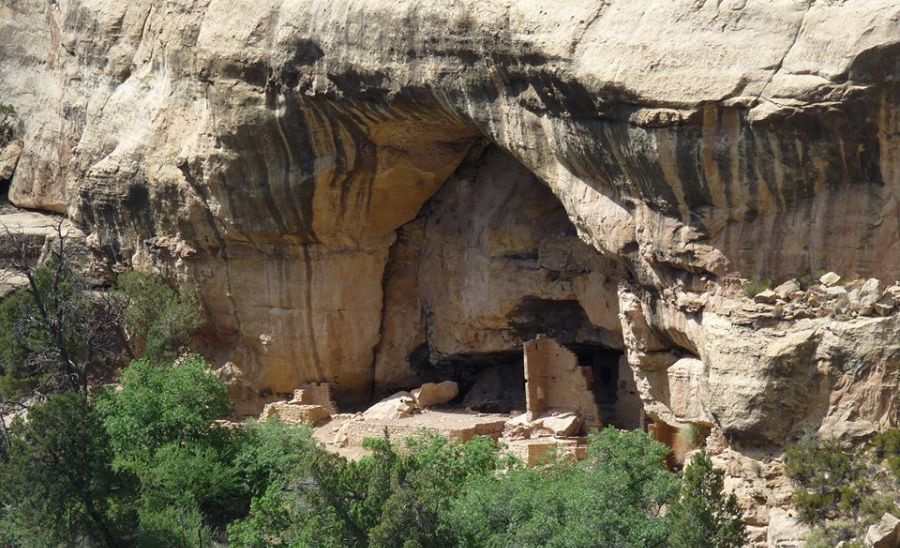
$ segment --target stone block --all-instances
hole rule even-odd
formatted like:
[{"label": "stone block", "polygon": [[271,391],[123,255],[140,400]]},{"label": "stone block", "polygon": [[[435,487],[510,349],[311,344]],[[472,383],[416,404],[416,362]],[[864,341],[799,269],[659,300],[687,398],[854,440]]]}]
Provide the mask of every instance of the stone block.
[{"label": "stone block", "polygon": [[865,546],[873,548],[897,548],[900,544],[900,519],[889,513],[885,513],[879,521],[869,527],[865,537]]},{"label": "stone block", "polygon": [[425,408],[448,403],[456,397],[459,393],[459,388],[457,383],[453,381],[444,381],[440,383],[426,383],[412,392],[412,396],[414,397],[420,408]]},{"label": "stone block", "polygon": [[831,287],[837,285],[841,280],[841,276],[833,272],[828,272],[819,278],[820,283],[827,287]]},{"label": "stone block", "polygon": [[286,423],[293,424],[302,424],[315,425],[329,419],[331,415],[327,408],[319,405],[311,405],[297,404],[286,402],[275,402],[266,405],[259,419],[263,421],[273,418],[277,418]]},{"label": "stone block", "polygon": [[364,419],[389,420],[398,419],[412,415],[417,411],[417,407],[415,399],[409,392],[399,392],[376,403],[363,413]]}]

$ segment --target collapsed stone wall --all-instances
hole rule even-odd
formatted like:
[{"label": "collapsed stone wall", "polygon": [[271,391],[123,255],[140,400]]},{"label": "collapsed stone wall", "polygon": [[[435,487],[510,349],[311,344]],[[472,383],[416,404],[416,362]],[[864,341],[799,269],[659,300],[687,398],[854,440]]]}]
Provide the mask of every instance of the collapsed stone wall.
[{"label": "collapsed stone wall", "polygon": [[[899,6],[890,0],[768,2],[671,0],[650,6],[634,1],[370,0],[287,2],[280,0],[14,0],[0,5],[0,100],[15,105],[23,125],[10,194],[16,206],[64,212],[88,234],[88,241],[113,269],[124,265],[161,271],[196,289],[211,323],[209,351],[243,383],[237,393],[254,406],[309,381],[330,381],[341,398],[369,399],[378,384],[403,384],[413,372],[411,358],[425,344],[428,360],[507,347],[546,310],[529,302],[576,302],[594,333],[580,334],[623,347],[650,417],[675,428],[691,422],[712,428],[709,440],[754,460],[809,425],[834,435],[862,437],[900,421],[897,298],[887,290],[900,276],[900,123]],[[743,291],[740,280],[782,282],[829,271],[849,280],[874,278],[885,291],[865,313],[818,286],[800,301],[788,294],[757,303]],[[490,190],[529,177],[547,186],[585,247],[566,234],[556,239],[503,211]],[[482,164],[472,161],[485,139],[494,147]],[[523,246],[517,235],[526,233],[530,251],[518,257],[503,254]],[[478,226],[490,216],[499,226]]]}]

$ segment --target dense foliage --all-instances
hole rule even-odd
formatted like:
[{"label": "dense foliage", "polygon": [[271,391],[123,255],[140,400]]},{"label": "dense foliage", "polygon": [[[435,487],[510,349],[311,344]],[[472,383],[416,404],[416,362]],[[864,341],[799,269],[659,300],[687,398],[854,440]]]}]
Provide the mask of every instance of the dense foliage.
[{"label": "dense foliage", "polygon": [[897,468],[900,456],[900,429],[890,429],[875,438],[871,444],[854,447],[847,446],[835,439],[823,439],[813,433],[807,433],[796,443],[786,449],[785,473],[797,484],[792,499],[801,520],[814,528],[807,543],[810,547],[833,546],[842,541],[851,541],[861,538],[867,527],[887,512],[896,514],[900,509],[900,479]]},{"label": "dense foliage", "polygon": [[59,545],[77,539],[91,540],[109,545],[114,539],[111,529],[113,507],[117,498],[117,479],[112,470],[112,457],[106,433],[98,416],[81,396],[73,391],[50,399],[47,403],[32,410],[27,421],[18,420],[14,426],[8,464],[0,467],[0,504],[0,545],[15,545],[17,541],[28,540],[27,544],[43,546]]},{"label": "dense foliage", "polygon": [[668,520],[662,516],[662,506],[672,498],[677,488],[677,476],[666,469],[663,464],[668,449],[642,432],[620,432],[609,428],[589,439],[589,459],[576,463],[558,459],[542,470],[516,467],[504,475],[480,477],[454,506],[450,517],[458,531],[461,544],[479,546],[665,546],[668,532]]},{"label": "dense foliage", "polygon": [[[402,546],[409,547],[468,546],[667,546],[673,521],[662,510],[678,491],[678,478],[663,465],[667,449],[642,432],[606,430],[591,437],[589,459],[579,462],[556,458],[539,468],[529,468],[501,455],[500,447],[487,437],[456,444],[435,436],[414,437],[402,451],[387,439],[367,441],[371,455],[353,462],[319,449],[306,428],[291,427],[272,421],[234,430],[209,420],[228,412],[223,383],[211,375],[200,358],[192,358],[165,368],[138,361],[127,370],[120,390],[106,391],[93,407],[75,393],[55,396],[16,426],[11,460],[0,469],[2,513],[0,524],[9,545],[51,544],[74,538],[93,545],[204,546],[226,541],[233,546]],[[684,501],[696,497],[709,500],[686,502],[690,508],[714,508],[723,495],[714,480],[713,489],[701,492],[681,491]],[[726,538],[709,546],[739,546]]]},{"label": "dense foliage", "polygon": [[87,276],[81,251],[69,243],[68,230],[61,219],[43,250],[35,248],[34,243],[25,233],[6,231],[4,253],[11,266],[4,274],[15,273],[25,284],[0,301],[0,454],[0,459],[4,459],[9,446],[8,416],[26,411],[31,406],[54,394],[71,390],[87,393],[89,386],[112,381],[117,370],[136,356],[159,363],[172,360],[180,353],[189,337],[201,325],[199,309],[195,298],[171,289],[162,278],[134,272],[124,273],[114,291],[96,291]]}]

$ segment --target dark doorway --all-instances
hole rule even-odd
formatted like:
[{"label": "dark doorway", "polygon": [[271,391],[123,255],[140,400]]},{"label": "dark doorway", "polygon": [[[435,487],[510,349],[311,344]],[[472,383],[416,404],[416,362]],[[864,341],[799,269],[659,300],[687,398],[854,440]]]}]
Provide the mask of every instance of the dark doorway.
[{"label": "dark doorway", "polygon": [[619,361],[623,353],[603,346],[587,345],[574,345],[569,348],[578,356],[579,366],[590,370],[594,397],[604,424],[617,425],[616,408],[619,386]]},{"label": "dark doorway", "polygon": [[521,352],[499,352],[497,353],[475,353],[455,356],[443,359],[429,369],[426,375],[437,380],[451,379],[457,382],[460,388],[460,396],[452,404],[461,405],[469,410],[490,413],[510,413],[514,411],[524,411],[526,401],[523,357]]}]

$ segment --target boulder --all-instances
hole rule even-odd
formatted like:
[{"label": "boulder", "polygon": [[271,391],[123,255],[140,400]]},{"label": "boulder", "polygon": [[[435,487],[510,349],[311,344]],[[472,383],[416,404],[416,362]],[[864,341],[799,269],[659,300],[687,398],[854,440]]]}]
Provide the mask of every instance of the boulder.
[{"label": "boulder", "polygon": [[425,383],[419,388],[413,391],[412,394],[420,408],[425,408],[438,405],[446,404],[455,398],[459,393],[459,388],[457,383],[453,381],[444,381],[440,383]]},{"label": "boulder", "polygon": [[771,289],[767,289],[759,293],[754,296],[754,301],[758,303],[767,304],[774,304],[779,296]]},{"label": "boulder", "polygon": [[571,412],[565,412],[540,418],[535,425],[555,436],[561,436],[565,437],[577,435],[584,424],[584,417],[577,413]]},{"label": "boulder", "polygon": [[849,310],[851,305],[849,292],[843,286],[830,286],[825,289],[825,294],[828,301],[827,303],[827,307],[836,312],[845,312]]},{"label": "boulder", "polygon": [[837,285],[841,280],[841,276],[833,272],[828,272],[820,277],[819,282],[827,287],[831,287]]},{"label": "boulder", "polygon": [[879,521],[869,527],[865,537],[865,546],[873,548],[897,548],[900,544],[900,519],[889,513],[885,513]]},{"label": "boulder", "polygon": [[876,303],[873,307],[874,312],[881,316],[886,316],[890,315],[894,308],[895,304],[893,299],[888,297],[886,298],[884,297]]},{"label": "boulder", "polygon": [[0,149],[0,181],[9,181],[12,177],[14,173],[23,149],[23,141],[19,140],[15,140],[4,147]]},{"label": "boulder", "polygon": [[527,413],[519,415],[506,421],[504,425],[505,436],[510,440],[527,439],[534,437],[553,436],[567,437],[577,435],[583,428],[585,421],[584,417],[577,412],[567,411],[555,411],[529,422]]},{"label": "boulder", "polygon": [[777,286],[773,291],[777,297],[783,300],[789,300],[796,292],[801,291],[801,286],[798,280],[794,279],[791,279]]},{"label": "boulder", "polygon": [[882,296],[884,301],[892,301],[894,305],[900,304],[900,285],[894,284],[885,289]]},{"label": "boulder", "polygon": [[351,426],[349,421],[341,425],[340,427],[333,437],[332,444],[338,447],[347,447],[349,444],[349,433]]},{"label": "boulder", "polygon": [[799,521],[798,518],[791,513],[780,508],[773,508],[770,512],[766,543],[767,547],[778,548],[799,548],[803,546],[805,539],[811,530]]},{"label": "boulder", "polygon": [[851,309],[860,314],[865,315],[872,314],[875,310],[875,306],[882,297],[882,289],[880,281],[875,278],[870,278],[859,288],[850,293],[854,294],[850,300]]},{"label": "boulder", "polygon": [[386,420],[394,420],[413,415],[417,410],[416,400],[411,393],[405,392],[399,392],[380,401],[372,406],[362,414],[365,419]]},{"label": "boulder", "polygon": [[534,425],[528,420],[527,413],[523,413],[512,418],[506,421],[504,425],[504,436],[509,439],[516,440],[530,438],[534,429]]}]

